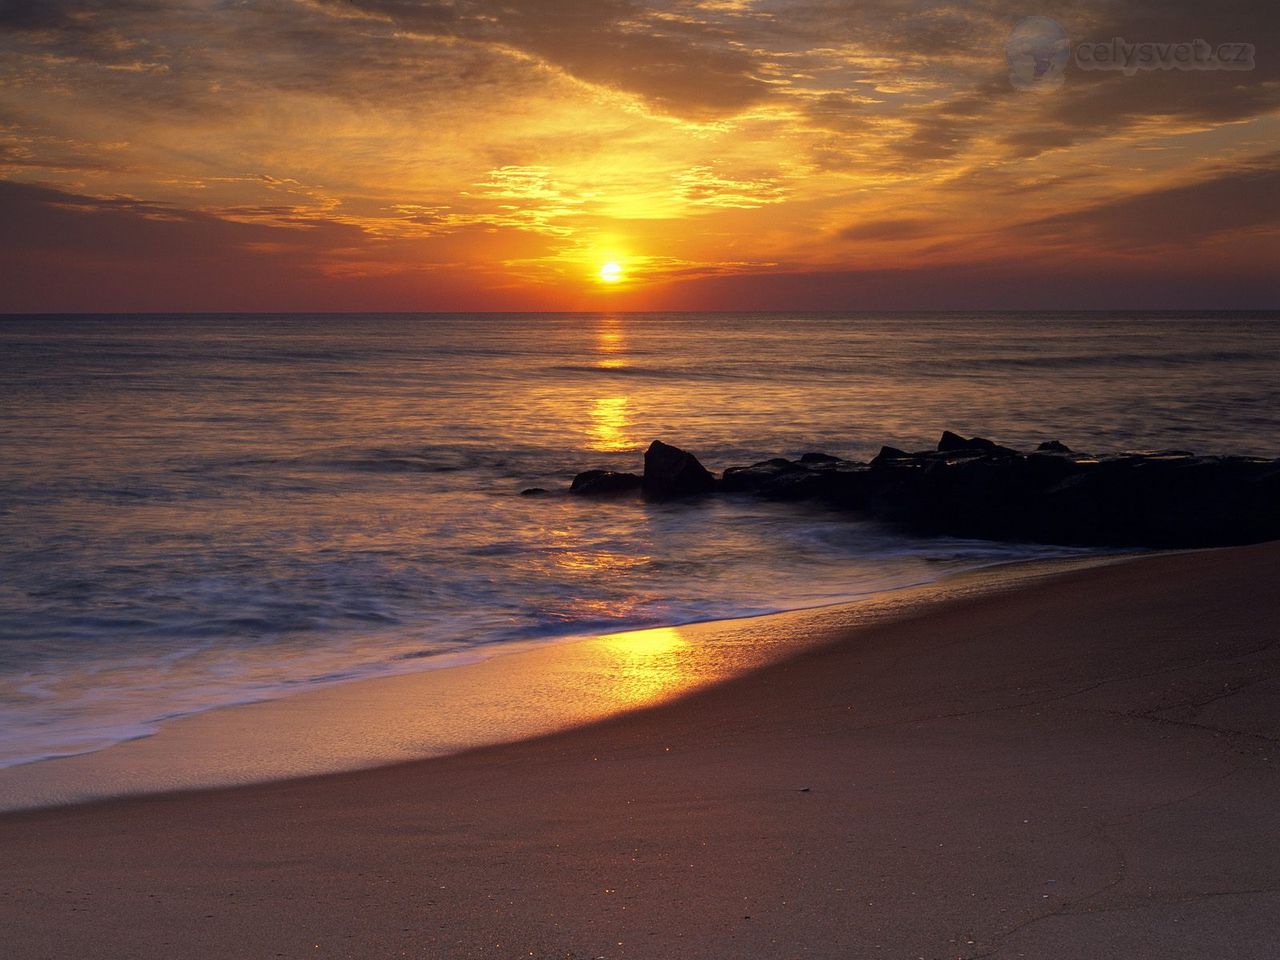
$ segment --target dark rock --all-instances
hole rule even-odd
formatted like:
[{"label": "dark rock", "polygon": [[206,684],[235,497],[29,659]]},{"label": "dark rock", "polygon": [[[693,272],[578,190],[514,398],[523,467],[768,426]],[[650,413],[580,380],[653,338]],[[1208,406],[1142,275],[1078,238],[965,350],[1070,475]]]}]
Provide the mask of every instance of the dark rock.
[{"label": "dark rock", "polygon": [[645,463],[642,487],[644,494],[650,500],[666,500],[703,494],[712,491],[716,485],[715,477],[690,453],[655,439],[645,454]]},{"label": "dark rock", "polygon": [[1069,447],[1057,440],[1051,440],[1039,444],[1037,448],[1038,452],[1068,453],[1072,452]]},{"label": "dark rock", "polygon": [[757,492],[767,499],[785,501],[795,501],[821,499],[830,489],[829,474],[803,468],[781,473],[761,486]]},{"label": "dark rock", "polygon": [[780,457],[745,467],[726,469],[719,488],[725,492],[753,492],[759,490],[768,483],[788,473],[807,470],[799,465]]},{"label": "dark rock", "polygon": [[1280,538],[1280,498],[1276,478],[1280,476],[1280,463],[1241,458],[1155,455],[1106,458],[1048,490],[1029,519],[1028,532],[1032,539],[1092,545],[1171,547],[1201,547],[1240,544]]},{"label": "dark rock", "polygon": [[867,465],[860,462],[840,459],[833,459],[829,461],[818,461],[805,464],[808,469],[819,471],[841,471],[859,469],[864,469]]},{"label": "dark rock", "polygon": [[641,488],[642,478],[635,474],[597,469],[578,474],[573,481],[570,490],[572,494],[583,496],[617,496],[636,492]]},{"label": "dark rock", "polygon": [[803,464],[834,463],[842,462],[838,457],[818,452],[810,452],[802,455],[799,462]]},{"label": "dark rock", "polygon": [[594,469],[585,471],[576,475],[570,486],[570,492],[575,493],[597,480],[609,476],[615,475],[613,471],[601,469]]},{"label": "dark rock", "polygon": [[[948,431],[936,451],[911,453],[885,446],[870,465],[811,455],[798,461],[777,458],[745,467],[727,469],[717,489],[785,501],[814,501],[898,525],[919,534],[1093,546],[1178,548],[1233,545],[1280,539],[1280,461],[1243,457],[1199,457],[1185,451],[1140,451],[1098,457],[1075,453],[1055,441],[1025,455],[980,438],[965,439]],[[694,456],[656,441],[646,455],[646,477],[591,470],[574,481],[574,493],[630,493],[643,483],[646,496],[659,499],[704,493],[718,486]]]},{"label": "dark rock", "polygon": [[534,487],[525,489],[520,492],[520,496],[530,497],[543,496],[549,493],[545,488]]},{"label": "dark rock", "polygon": [[1072,457],[1037,451],[1016,462],[1014,468],[1020,470],[1040,486],[1045,488],[1064,479],[1068,476],[1085,468],[1081,462]]},{"label": "dark rock", "polygon": [[890,461],[911,460],[913,455],[895,447],[887,446],[882,446],[876,457],[871,461],[873,465]]},{"label": "dark rock", "polygon": [[948,430],[943,432],[937,446],[938,451],[947,453],[964,452],[999,453],[1005,455],[1015,455],[1016,451],[999,445],[989,439],[978,437],[966,439]]},{"label": "dark rock", "polygon": [[869,469],[862,464],[832,458],[807,462],[775,459],[755,464],[749,467],[726,469],[719,489],[725,492],[750,492],[766,499],[789,501],[804,500],[821,500],[837,502],[841,505],[850,506],[859,501],[861,492],[860,477]]}]

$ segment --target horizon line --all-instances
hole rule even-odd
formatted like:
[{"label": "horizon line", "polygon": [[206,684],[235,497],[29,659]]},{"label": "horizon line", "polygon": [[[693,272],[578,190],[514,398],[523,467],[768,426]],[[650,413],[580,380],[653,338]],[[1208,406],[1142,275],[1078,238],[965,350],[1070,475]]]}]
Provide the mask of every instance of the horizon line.
[{"label": "horizon line", "polygon": [[0,311],[0,319],[22,318],[93,317],[157,317],[172,316],[195,317],[232,316],[255,317],[290,316],[338,317],[391,316],[574,316],[733,315],[772,316],[781,315],[947,315],[973,313],[1003,315],[1026,314],[1170,314],[1203,313],[1237,314],[1280,313],[1280,305],[1265,307],[1182,307],[1034,308],[985,308],[961,307],[944,309],[930,308],[790,309],[749,310],[735,309],[688,310],[360,310],[343,311],[323,310],[147,310],[133,311],[112,310],[40,311]]}]

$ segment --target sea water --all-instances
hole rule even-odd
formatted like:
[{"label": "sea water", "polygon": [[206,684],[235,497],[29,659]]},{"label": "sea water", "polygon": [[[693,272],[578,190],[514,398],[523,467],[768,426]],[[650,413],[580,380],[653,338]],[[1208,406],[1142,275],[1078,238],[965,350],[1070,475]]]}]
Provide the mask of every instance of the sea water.
[{"label": "sea water", "polygon": [[730,497],[658,505],[580,500],[563,494],[575,472],[598,466],[637,471],[654,437],[691,449],[712,469],[816,451],[866,460],[884,443],[910,449],[930,448],[944,427],[1022,447],[1053,438],[1090,451],[1167,448],[1280,455],[1280,317],[1272,314],[760,314],[83,316],[0,317],[0,767],[85,752],[154,732],[165,720],[224,705],[278,698],[323,684],[443,665],[534,641],[823,605],[933,580],[946,573],[1069,552],[1027,545],[912,537],[851,515]]}]

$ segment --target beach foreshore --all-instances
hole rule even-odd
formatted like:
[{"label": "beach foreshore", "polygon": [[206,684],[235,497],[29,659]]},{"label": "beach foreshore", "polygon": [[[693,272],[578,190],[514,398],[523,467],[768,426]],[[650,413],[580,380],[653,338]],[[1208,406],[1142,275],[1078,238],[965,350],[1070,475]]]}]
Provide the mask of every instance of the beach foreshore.
[{"label": "beach foreshore", "polygon": [[595,958],[1127,957],[1140,958],[1272,957],[1280,926],[1280,543],[1151,557],[1029,578],[1011,589],[963,591],[897,615],[844,625],[786,659],[637,710],[534,739],[367,770],[224,789],[130,798],[0,815],[0,921],[7,957],[244,958],[256,957]]},{"label": "beach foreshore", "polygon": [[97,750],[0,768],[0,812],[80,803],[115,797],[251,784],[361,769],[464,752],[478,747],[524,740],[660,704],[814,647],[832,643],[854,628],[907,616],[958,597],[991,594],[1068,569],[1118,562],[1124,553],[1067,554],[1062,556],[988,565],[949,573],[908,586],[871,592],[847,601],[765,615],[530,641],[481,644],[447,654],[400,661],[399,670],[382,676],[335,678],[297,686],[291,694],[170,716],[152,724],[153,731]]}]

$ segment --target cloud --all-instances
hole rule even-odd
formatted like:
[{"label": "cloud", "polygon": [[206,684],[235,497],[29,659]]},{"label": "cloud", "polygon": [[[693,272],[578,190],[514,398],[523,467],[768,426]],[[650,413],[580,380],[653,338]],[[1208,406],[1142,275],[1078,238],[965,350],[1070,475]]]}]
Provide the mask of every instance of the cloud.
[{"label": "cloud", "polygon": [[[333,279],[383,278],[388,289],[431,277],[431,291],[446,289],[445,269],[493,284],[540,284],[569,275],[604,249],[624,251],[658,275],[701,277],[777,269],[795,274],[871,264],[892,243],[894,255],[944,266],[1000,250],[1171,257],[1206,246],[1267,249],[1275,183],[1265,159],[1234,167],[1232,158],[1263,152],[1280,131],[1280,26],[1269,2],[1245,0],[1220,8],[1189,0],[1060,0],[1053,12],[1074,39],[1245,41],[1258,45],[1257,70],[1240,73],[1087,73],[1070,66],[1063,87],[1041,97],[1009,85],[1003,47],[1011,25],[1029,11],[1020,0],[0,0],[0,175],[45,185],[7,184],[1,190],[28,243],[10,237],[8,251],[29,268],[38,253],[102,284],[124,275],[156,284],[166,268],[199,287],[201,269],[311,290]],[[1142,197],[1133,184],[1164,184]]]},{"label": "cloud", "polygon": [[1184,250],[1201,240],[1261,227],[1280,233],[1280,153],[1271,153],[1233,167],[1219,168],[1194,182],[1137,193],[1025,223],[1021,228],[1029,237],[1124,250],[1128,252],[1172,247]]},{"label": "cloud", "polygon": [[0,181],[0,312],[35,310],[92,311],[421,309],[423,297],[459,309],[512,309],[550,306],[535,290],[502,291],[506,280],[477,269],[467,256],[468,247],[484,249],[485,259],[538,260],[556,252],[546,239],[522,231],[469,226],[442,237],[380,240],[353,225],[320,218],[284,217],[277,223],[244,222],[124,196],[104,197],[76,194],[43,185]]},{"label": "cloud", "polygon": [[1280,111],[1280,24],[1270,0],[1247,0],[1216,6],[1192,0],[1127,0],[1121,3],[1091,3],[1084,8],[1072,32],[1072,41],[1106,41],[1119,37],[1131,42],[1187,42],[1203,39],[1211,43],[1238,42],[1254,44],[1257,49],[1256,68],[1249,71],[1141,71],[1133,75],[1107,71],[1085,71],[1069,64],[1066,84],[1051,96],[1044,97],[1035,135],[1011,136],[1009,142],[1020,156],[1110,136],[1126,136],[1137,127],[1145,135],[1243,122]]},{"label": "cloud", "polygon": [[132,261],[147,262],[158,276],[175,262],[196,263],[238,258],[249,244],[267,244],[315,252],[360,242],[363,234],[358,228],[327,221],[297,221],[290,227],[240,222],[202,212],[175,208],[170,205],[125,196],[99,197],[71,193],[51,187],[0,180],[0,242],[10,255],[53,257],[89,257],[105,264]]},{"label": "cloud", "polygon": [[864,241],[891,241],[908,240],[933,235],[940,232],[938,223],[920,218],[887,218],[861,222],[842,229],[838,235],[841,239]]},{"label": "cloud", "polygon": [[1280,27],[1264,0],[1248,0],[1217,10],[1189,0],[1079,0],[1059,4],[1055,13],[1078,39],[1124,36],[1140,39],[1234,38],[1259,45],[1258,70],[1243,74],[1148,73],[1133,77],[1071,70],[1068,85],[1036,106],[1012,90],[1005,75],[1002,45],[1011,25],[1027,12],[1021,0],[764,0],[750,5],[628,0],[245,0],[232,6],[207,0],[5,0],[0,6],[0,29],[10,36],[21,76],[29,80],[51,74],[76,83],[76,63],[110,69],[116,76],[97,75],[84,92],[91,98],[128,98],[157,108],[236,112],[253,93],[267,88],[317,92],[386,109],[438,112],[487,91],[491,106],[545,83],[548,68],[576,82],[634,97],[653,112],[702,121],[733,117],[767,104],[794,102],[814,126],[839,134],[887,140],[896,154],[909,160],[942,160],[967,154],[984,130],[1005,128],[1010,157],[1017,158],[1120,132],[1135,122],[1223,123],[1255,117],[1280,108]]},{"label": "cloud", "polygon": [[1218,7],[1193,0],[1079,0],[1057,4],[1049,14],[1062,22],[1074,42],[1122,37],[1130,40],[1248,42],[1257,46],[1257,69],[1246,72],[1146,72],[1133,76],[1068,68],[1067,82],[1055,93],[1041,97],[1019,93],[1008,83],[1003,46],[1012,24],[1031,12],[1021,0],[976,0],[966,3],[913,0],[780,0],[767,6],[778,14],[778,32],[790,34],[794,45],[809,39],[815,52],[800,60],[810,74],[843,82],[843,90],[830,90],[829,95],[878,93],[883,101],[879,108],[854,109],[850,102],[812,100],[808,111],[815,125],[839,131],[844,121],[864,137],[878,118],[892,117],[909,129],[886,139],[888,149],[911,161],[954,159],[1002,145],[999,155],[1014,160],[1097,140],[1129,136],[1139,127],[1146,135],[1241,122],[1280,111],[1280,24],[1270,0],[1249,0]]},{"label": "cloud", "polygon": [[426,37],[458,39],[536,58],[579,80],[638,96],[653,109],[700,120],[738,112],[766,98],[770,87],[757,76],[759,65],[751,54],[728,42],[728,36],[708,23],[690,18],[665,18],[643,6],[623,0],[475,0],[453,3],[406,0],[332,0],[336,5],[386,19],[405,29]]},{"label": "cloud", "polygon": [[697,206],[746,209],[751,209],[779,202],[785,198],[785,191],[776,177],[735,178],[724,176],[712,165],[702,165],[689,168],[676,177],[676,183],[681,199],[690,204]]}]

